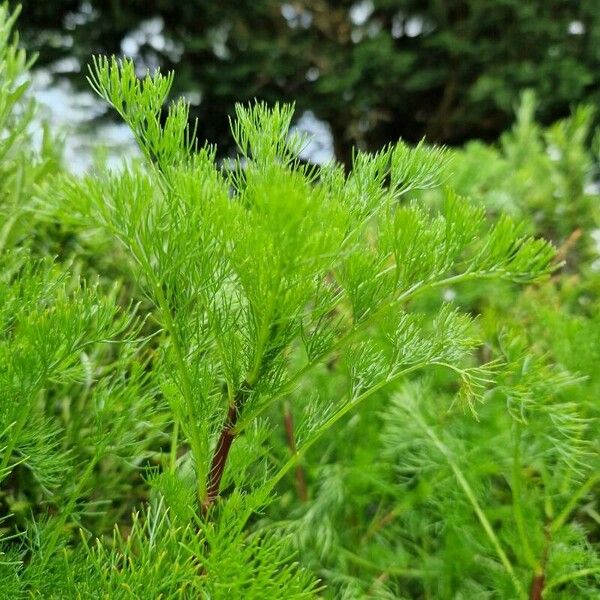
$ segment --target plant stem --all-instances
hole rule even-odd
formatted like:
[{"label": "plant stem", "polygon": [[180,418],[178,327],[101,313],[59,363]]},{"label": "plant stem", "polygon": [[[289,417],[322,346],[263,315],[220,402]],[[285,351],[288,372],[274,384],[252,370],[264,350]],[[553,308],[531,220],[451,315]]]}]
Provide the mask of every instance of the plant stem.
[{"label": "plant stem", "polygon": [[[284,405],[284,423],[288,444],[293,455],[296,455],[298,451],[295,439],[294,430],[293,417],[289,403],[287,401]],[[304,470],[299,461],[296,465],[296,484],[299,498],[302,503],[308,501],[308,494]]]},{"label": "plant stem", "polygon": [[[308,451],[325,433],[347,414],[357,406],[388,385],[411,373],[423,368],[426,364],[418,364],[407,368],[376,384],[355,398],[346,402],[321,425],[288,460],[281,467],[270,479],[266,487],[271,491]],[[252,510],[244,516],[245,521],[250,518]]]},{"label": "plant stem", "polygon": [[551,525],[551,529],[553,533],[557,532],[564,524],[576,507],[579,502],[600,480],[600,473],[595,473],[574,493],[573,493],[569,501],[564,508],[552,523]]},{"label": "plant stem", "polygon": [[175,472],[176,468],[177,456],[178,443],[179,427],[179,421],[175,420],[174,423],[171,439],[170,457],[170,461],[171,471]]},{"label": "plant stem", "polygon": [[387,566],[383,567],[372,562],[342,547],[341,553],[355,563],[368,569],[378,571],[383,571],[388,574],[400,577],[420,579],[431,577],[435,575],[433,572],[425,570],[419,569],[405,568],[393,566]]},{"label": "plant stem", "polygon": [[464,493],[471,504],[484,530],[492,544],[501,562],[505,568],[511,579],[519,597],[526,598],[526,594],[515,572],[494,531],[492,526],[483,510],[462,470],[454,459],[449,449],[439,438],[433,429],[417,414],[413,416],[419,424],[430,438],[434,444],[447,461]]},{"label": "plant stem", "polygon": [[542,600],[543,596],[544,589],[545,579],[544,573],[538,573],[534,575],[531,587],[530,600]]},{"label": "plant stem", "polygon": [[[181,384],[187,423],[190,431],[189,437],[192,455],[194,459],[199,497],[202,496],[201,482],[205,479],[202,467],[206,445],[200,436],[195,418],[193,407],[194,401],[193,386],[189,370],[174,319],[160,282],[152,274],[150,278],[156,303],[159,310],[160,320],[163,327],[169,335],[170,340],[173,350],[176,371],[179,377]],[[180,423],[177,414],[174,414],[174,425],[171,439],[170,456],[170,470],[175,473],[178,448]],[[140,249],[139,254],[140,263],[147,266],[147,272],[152,273]]]},{"label": "plant stem", "polygon": [[251,390],[251,386],[247,380],[242,385],[235,395],[230,405],[215,448],[208,476],[206,491],[206,496],[202,502],[202,513],[205,515],[215,502],[219,494],[221,482],[227,460],[233,441],[236,436],[235,428],[239,417],[240,411]]},{"label": "plant stem", "polygon": [[546,568],[551,541],[550,536],[550,528],[546,527],[544,532],[545,536],[545,541],[542,559],[540,564],[536,568],[532,579],[530,593],[530,600],[543,600],[546,584]]},{"label": "plant stem", "polygon": [[221,482],[232,443],[239,432],[236,428],[242,408],[260,376],[261,368],[269,361],[265,361],[265,349],[270,339],[273,335],[273,321],[270,326],[262,326],[253,366],[241,385],[230,401],[226,417],[222,427],[220,435],[215,448],[207,477],[206,494],[201,503],[201,512],[204,516],[214,504],[219,495]]},{"label": "plant stem", "polygon": [[600,568],[596,567],[592,567],[571,572],[556,578],[550,581],[546,588],[547,592],[548,591],[565,583],[567,583],[581,577],[585,577],[593,575],[600,573]]},{"label": "plant stem", "polygon": [[540,566],[531,547],[527,533],[522,508],[521,469],[521,457],[520,453],[521,439],[521,428],[519,424],[515,424],[514,429],[513,451],[512,472],[512,487],[513,513],[522,547],[527,561],[530,567],[539,572]]}]

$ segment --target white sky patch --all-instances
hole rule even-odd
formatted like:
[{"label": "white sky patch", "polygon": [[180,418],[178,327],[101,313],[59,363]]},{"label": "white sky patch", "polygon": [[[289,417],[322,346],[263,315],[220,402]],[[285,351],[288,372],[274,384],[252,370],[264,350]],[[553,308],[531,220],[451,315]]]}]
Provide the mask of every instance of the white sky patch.
[{"label": "white sky patch", "polygon": [[126,159],[140,154],[130,129],[123,123],[98,123],[94,121],[108,110],[104,102],[90,91],[77,91],[67,79],[54,79],[51,72],[46,69],[38,69],[32,72],[32,84],[29,92],[36,100],[38,110],[31,129],[34,147],[39,147],[42,140],[43,130],[40,124],[46,121],[51,127],[51,131],[64,139],[64,165],[73,173],[84,173],[94,164],[94,157],[98,150],[98,144],[106,149],[107,165],[113,168],[122,167]]},{"label": "white sky patch", "polygon": [[350,19],[355,26],[360,26],[364,25],[372,14],[374,10],[374,3],[370,0],[364,0],[355,4],[350,8],[349,13]]},{"label": "white sky patch", "polygon": [[[138,27],[128,33],[123,39],[121,43],[121,51],[124,55],[135,59],[137,63],[144,59],[140,55],[140,51],[142,47],[146,46],[157,52],[164,54],[173,62],[178,62],[183,53],[183,48],[181,44],[177,43],[164,35],[164,20],[160,17],[154,17],[141,22]],[[146,71],[146,67],[151,68],[158,65],[143,65],[142,73]],[[151,58],[151,62],[157,62],[159,61]]]},{"label": "white sky patch", "polygon": [[298,132],[305,135],[308,139],[308,143],[300,154],[301,158],[316,164],[325,164],[332,161],[335,157],[333,137],[330,127],[325,121],[318,119],[312,111],[305,111],[301,116],[296,124],[292,129],[292,132]]},{"label": "white sky patch", "polygon": [[81,3],[77,11],[67,13],[63,22],[65,28],[71,30],[75,29],[79,26],[85,25],[95,20],[99,15],[98,11],[95,10],[89,0]]},{"label": "white sky patch", "polygon": [[408,18],[404,25],[404,31],[406,36],[411,38],[419,36],[424,30],[424,22],[422,18],[417,16]]},{"label": "white sky patch", "polygon": [[572,35],[583,35],[585,32],[585,26],[582,22],[578,20],[574,20],[569,23],[568,28],[568,33]]},{"label": "white sky patch", "polygon": [[81,71],[81,66],[79,62],[76,58],[71,56],[72,57],[65,57],[56,61],[50,65],[49,69],[54,73],[59,74],[76,73]]},{"label": "white sky patch", "polygon": [[281,13],[288,25],[292,29],[296,29],[298,28],[307,29],[311,26],[313,19],[312,12],[302,7],[298,7],[289,3],[284,3],[281,7]]}]

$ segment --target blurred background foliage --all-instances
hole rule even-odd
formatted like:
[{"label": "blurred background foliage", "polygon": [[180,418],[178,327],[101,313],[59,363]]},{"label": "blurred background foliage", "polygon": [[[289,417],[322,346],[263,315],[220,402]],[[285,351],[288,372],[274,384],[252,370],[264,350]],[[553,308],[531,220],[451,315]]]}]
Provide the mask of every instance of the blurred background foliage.
[{"label": "blurred background foliage", "polygon": [[600,10],[597,0],[361,0],[252,1],[172,0],[54,0],[50,2],[24,0],[20,29],[25,45],[41,53],[39,64],[84,86],[85,67],[92,52],[132,55],[139,67],[177,68],[176,91],[186,93],[199,120],[199,137],[217,143],[221,150],[231,149],[227,116],[232,114],[234,103],[255,99],[296,103],[298,118],[308,111],[329,127],[337,159],[349,164],[353,146],[373,150],[400,137],[413,142],[425,136],[431,141],[455,145],[474,138],[493,140],[510,125],[520,92],[527,87],[537,92],[537,118],[545,125],[567,115],[574,103],[598,104],[600,75]]}]

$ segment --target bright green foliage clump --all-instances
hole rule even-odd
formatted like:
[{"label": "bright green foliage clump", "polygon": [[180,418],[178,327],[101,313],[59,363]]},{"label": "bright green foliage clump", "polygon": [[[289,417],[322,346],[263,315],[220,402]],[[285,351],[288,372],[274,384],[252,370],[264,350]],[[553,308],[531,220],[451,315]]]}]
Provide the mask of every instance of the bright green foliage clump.
[{"label": "bright green foliage clump", "polygon": [[570,235],[569,248],[583,235],[584,241],[579,250],[578,262],[590,256],[591,234],[600,224],[599,202],[600,192],[594,180],[598,175],[597,165],[600,154],[600,136],[594,133],[591,126],[595,116],[593,106],[576,107],[571,116],[544,130],[535,120],[536,100],[532,92],[525,92],[522,97],[514,127],[502,136],[497,147],[486,146],[479,142],[471,142],[463,149],[455,151],[452,158],[453,184],[462,193],[484,198],[486,205],[495,210],[508,212],[517,219],[531,221],[530,229],[542,232],[558,244],[564,244]]},{"label": "bright green foliage clump", "polygon": [[16,44],[17,40],[11,41],[12,29],[18,13],[10,14],[3,3],[0,7],[0,214],[2,218],[0,229],[0,249],[4,249],[19,240],[27,231],[27,220],[32,218],[27,212],[32,200],[32,192],[35,186],[43,183],[45,177],[56,169],[58,160],[59,152],[53,140],[44,128],[42,139],[41,150],[34,158],[31,152],[31,126],[35,111],[35,103],[25,98],[29,85],[29,80],[23,76],[34,61]]},{"label": "bright green foliage clump", "polygon": [[[372,156],[359,154],[349,177],[334,165],[318,173],[297,163],[302,140],[287,135],[292,115],[290,108],[240,107],[232,129],[240,150],[240,160],[227,170],[219,168],[209,147],[195,152],[188,144],[186,104],[174,104],[161,127],[161,112],[172,78],[156,74],[140,83],[130,62],[97,61],[91,84],[119,111],[135,133],[153,168],[138,167],[62,183],[62,204],[67,215],[103,228],[123,243],[133,259],[132,271],[156,309],[156,316],[168,337],[161,357],[167,368],[162,390],[170,402],[176,424],[171,447],[174,468],[178,449],[177,424],[183,430],[197,478],[198,503],[211,505],[215,501],[210,461],[211,447],[223,426],[235,437],[254,424],[301,376],[336,351],[341,352],[349,373],[349,387],[322,423],[314,423],[312,436],[321,436],[333,422],[376,390],[410,372],[432,365],[443,365],[457,372],[464,384],[466,401],[476,401],[490,368],[468,366],[468,356],[478,344],[466,316],[443,307],[430,325],[427,317],[406,312],[406,302],[415,295],[453,280],[495,277],[518,281],[533,281],[547,273],[554,251],[543,241],[522,237],[519,227],[504,217],[492,225],[486,224],[483,212],[448,191],[442,209],[432,212],[412,202],[398,204],[407,190],[431,187],[444,159],[440,150],[410,149],[402,143]],[[385,316],[389,321],[381,340],[364,338]],[[290,354],[300,353],[294,368],[290,369]]]},{"label": "bright green foliage clump", "polygon": [[[441,187],[449,158],[443,149],[397,143],[376,154],[356,153],[350,173],[334,164],[318,169],[298,161],[305,140],[289,132],[293,111],[289,106],[239,105],[230,127],[239,153],[221,165],[211,147],[198,148],[188,127],[188,106],[182,99],[164,109],[174,77],[157,72],[138,80],[132,62],[97,58],[90,72],[90,84],[128,123],[146,159],[115,172],[100,167],[83,179],[62,173],[38,186],[32,207],[38,219],[59,225],[61,234],[75,237],[68,265],[37,257],[41,247],[19,239],[2,249],[0,379],[3,400],[0,425],[0,502],[7,516],[0,525],[0,587],[10,597],[150,598],[469,597],[526,597],[530,588],[568,589],[591,582],[599,565],[584,529],[570,520],[597,481],[590,438],[593,407],[569,398],[566,390],[589,384],[555,365],[518,330],[520,315],[485,312],[482,320],[439,297],[451,287],[496,280],[518,297],[516,285],[544,281],[556,268],[554,248],[504,215],[490,222],[483,208],[447,189],[429,206],[418,197]],[[106,276],[117,272],[124,281],[110,285]],[[567,571],[566,560],[577,562],[577,577]],[[103,262],[90,259],[102,249]]]}]

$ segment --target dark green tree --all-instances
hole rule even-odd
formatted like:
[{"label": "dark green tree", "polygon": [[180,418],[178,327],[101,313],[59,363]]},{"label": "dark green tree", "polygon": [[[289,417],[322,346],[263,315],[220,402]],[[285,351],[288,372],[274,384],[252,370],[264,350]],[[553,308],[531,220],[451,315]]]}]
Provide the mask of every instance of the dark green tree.
[{"label": "dark green tree", "polygon": [[[413,142],[425,135],[431,140],[454,144],[475,137],[494,139],[510,122],[521,89],[532,88],[538,93],[540,121],[549,122],[565,115],[575,102],[597,103],[600,66],[600,6],[596,0],[390,0],[298,0],[294,1],[258,0],[251,2],[195,0],[180,2],[169,0],[94,0],[83,4],[70,0],[47,3],[25,0],[22,28],[32,46],[45,42],[60,46],[59,33],[73,35],[74,45],[66,50],[86,63],[90,53],[138,49],[138,64],[177,66],[179,91],[195,90],[200,98],[195,112],[200,118],[200,135],[217,143],[228,143],[228,117],[235,102],[256,98],[268,101],[296,101],[298,115],[309,109],[331,126],[338,157],[348,162],[351,147],[376,148],[401,136]],[[131,44],[122,47],[122,40],[144,20],[160,16],[164,27],[157,38],[140,32]]]}]

